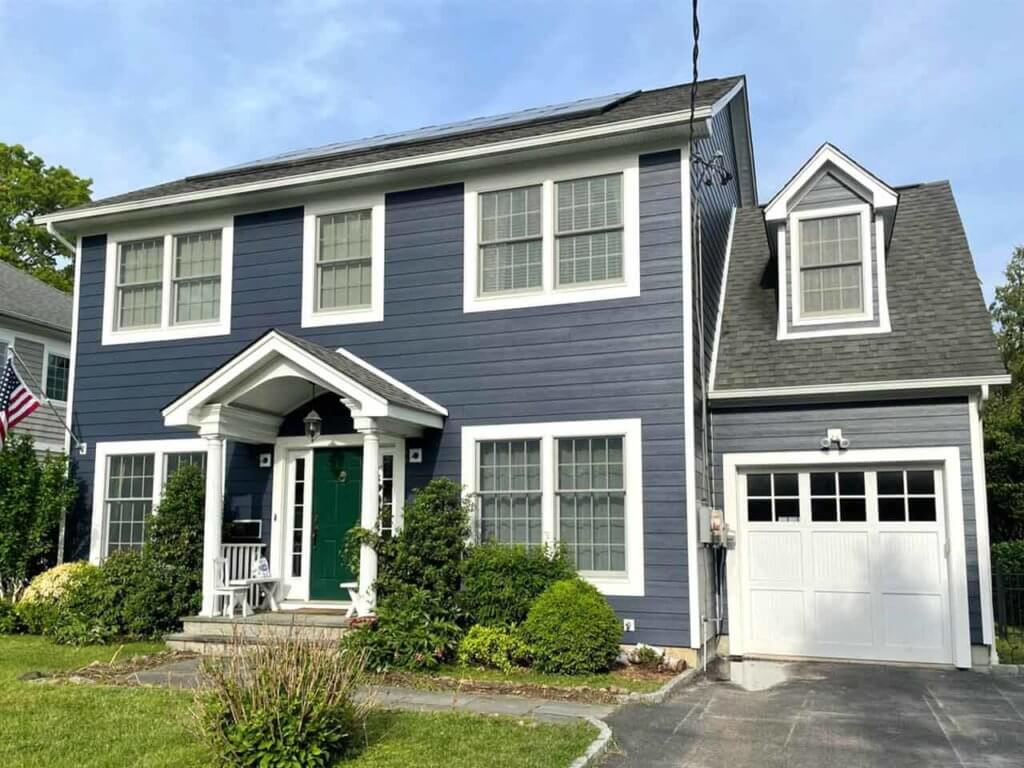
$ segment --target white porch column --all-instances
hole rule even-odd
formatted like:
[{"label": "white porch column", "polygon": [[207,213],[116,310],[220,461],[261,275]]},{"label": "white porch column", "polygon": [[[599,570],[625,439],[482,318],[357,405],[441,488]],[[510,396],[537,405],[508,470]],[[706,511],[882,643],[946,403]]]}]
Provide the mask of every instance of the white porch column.
[{"label": "white porch column", "polygon": [[[361,518],[361,527],[372,530],[376,529],[379,512],[379,490],[378,471],[380,455],[379,434],[375,428],[361,430],[364,437],[363,448]],[[377,552],[371,547],[363,543],[360,550],[359,579],[359,589],[362,605],[357,607],[360,614],[373,612],[376,605],[373,585],[377,578],[378,568]]]},{"label": "white porch column", "polygon": [[201,616],[214,617],[217,607],[214,592],[216,584],[215,559],[222,557],[223,477],[224,437],[220,434],[204,435],[207,447],[206,467],[205,514],[203,549],[203,586]]}]

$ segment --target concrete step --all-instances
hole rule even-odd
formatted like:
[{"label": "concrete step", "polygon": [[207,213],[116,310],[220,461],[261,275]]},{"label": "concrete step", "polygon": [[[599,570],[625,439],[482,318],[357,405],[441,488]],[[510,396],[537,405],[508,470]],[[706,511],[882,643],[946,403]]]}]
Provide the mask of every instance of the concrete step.
[{"label": "concrete step", "polygon": [[325,614],[281,613],[257,614],[246,618],[208,617],[187,617],[183,619],[183,632],[187,634],[207,635],[255,637],[267,636],[280,637],[296,636],[307,637],[340,638],[351,627],[351,620],[340,613]]}]

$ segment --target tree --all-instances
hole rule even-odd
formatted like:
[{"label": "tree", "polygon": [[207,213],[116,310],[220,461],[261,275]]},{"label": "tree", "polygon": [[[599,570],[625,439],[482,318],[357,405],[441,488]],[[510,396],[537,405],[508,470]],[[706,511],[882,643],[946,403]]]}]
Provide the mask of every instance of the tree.
[{"label": "tree", "polygon": [[0,597],[10,598],[19,594],[33,576],[43,571],[55,562],[58,524],[63,513],[71,508],[77,494],[77,484],[67,473],[67,458],[61,454],[49,454],[43,459],[36,458],[31,437],[14,435],[10,438],[0,454]]},{"label": "tree", "polygon": [[990,527],[993,542],[1024,537],[1024,247],[1017,246],[1005,271],[1005,283],[996,288],[994,301],[990,308],[996,325],[997,340],[1004,362],[1012,376],[1011,385],[993,393],[985,409],[985,449]]},{"label": "tree", "polygon": [[0,142],[0,259],[26,271],[53,286],[68,292],[72,287],[72,269],[70,264],[62,264],[60,260],[71,256],[55,237],[31,221],[33,217],[88,202],[90,198],[92,179],[79,177],[63,166],[47,166],[42,158],[17,144],[10,145]]}]

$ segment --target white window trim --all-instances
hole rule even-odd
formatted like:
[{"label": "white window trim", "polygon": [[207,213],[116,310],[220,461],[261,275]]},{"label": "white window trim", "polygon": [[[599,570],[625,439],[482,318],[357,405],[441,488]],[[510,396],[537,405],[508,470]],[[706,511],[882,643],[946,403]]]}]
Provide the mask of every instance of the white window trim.
[{"label": "white window trim", "polygon": [[[233,218],[230,214],[183,220],[171,227],[158,225],[111,231],[107,235],[103,314],[102,345],[139,343],[198,338],[230,334],[231,328],[232,269],[233,265]],[[174,247],[175,236],[208,231],[217,229],[221,230],[220,316],[216,321],[176,324],[172,323]],[[163,238],[164,249],[161,306],[161,321],[159,327],[132,329],[117,329],[117,280],[119,243],[151,238]]]},{"label": "white window trim", "polygon": [[[640,291],[639,242],[639,153],[629,153],[549,164],[528,169],[469,177],[464,181],[464,263],[463,310],[467,313],[564,304],[639,296]],[[557,287],[555,255],[555,186],[557,182],[618,173],[623,174],[623,280],[574,286]],[[541,186],[542,258],[542,288],[485,296],[479,294],[479,242],[478,200],[481,193],[537,185]]]},{"label": "white window trim", "polygon": [[[739,469],[762,468],[792,468],[802,470],[810,468],[855,465],[871,467],[888,464],[910,465],[929,464],[942,467],[944,507],[948,548],[947,559],[953,663],[959,668],[970,668],[972,664],[966,557],[966,546],[961,475],[960,449],[956,447],[909,447],[894,449],[849,450],[842,452],[806,451],[723,454],[723,498],[726,523],[735,531],[739,531],[738,488]],[[738,556],[727,557],[726,573],[729,598],[727,609],[731,652],[742,655],[745,635],[743,593],[739,585],[743,584],[742,563]]]},{"label": "white window trim", "polygon": [[[62,351],[60,347],[54,348],[44,345],[44,356],[42,378],[40,384],[43,391],[41,393],[48,401],[59,404],[66,404],[70,400],[71,388],[71,377],[70,379],[71,362],[70,351],[66,350]],[[63,357],[68,360],[67,395],[64,399],[53,398],[47,390],[49,377],[50,359],[51,355]]]},{"label": "white window trim", "polygon": [[[814,326],[869,321],[874,319],[872,270],[871,265],[871,207],[866,204],[851,205],[792,212],[788,218],[791,235],[792,247],[788,253],[790,273],[790,298],[792,302],[792,323],[793,327]],[[862,311],[854,313],[804,315],[802,309],[800,254],[801,243],[800,226],[803,221],[843,216],[852,214],[859,215],[862,277]]]},{"label": "white window trim", "polygon": [[463,426],[461,433],[461,480],[468,498],[476,493],[478,484],[477,447],[480,442],[507,440],[536,439],[540,441],[541,469],[542,540],[546,543],[555,544],[555,501],[556,473],[554,441],[559,438],[623,435],[624,463],[626,494],[626,573],[620,577],[581,571],[580,575],[607,596],[644,596],[645,586],[641,419],[620,419],[603,421],[578,421],[493,425]]},{"label": "white window trim", "polygon": [[94,456],[93,495],[89,562],[99,564],[107,555],[108,535],[106,513],[106,494],[108,461],[111,456],[131,454],[150,454],[154,455],[153,510],[159,505],[163,491],[163,476],[167,454],[182,453],[208,453],[207,441],[203,438],[107,442],[96,443]]},{"label": "white window trim", "polygon": [[[301,327],[318,327],[383,321],[384,316],[385,238],[385,198],[383,192],[354,194],[315,201],[305,204],[303,220],[302,279],[302,298]],[[371,210],[371,306],[347,309],[316,310],[316,268],[318,221],[319,216],[363,210]]]}]

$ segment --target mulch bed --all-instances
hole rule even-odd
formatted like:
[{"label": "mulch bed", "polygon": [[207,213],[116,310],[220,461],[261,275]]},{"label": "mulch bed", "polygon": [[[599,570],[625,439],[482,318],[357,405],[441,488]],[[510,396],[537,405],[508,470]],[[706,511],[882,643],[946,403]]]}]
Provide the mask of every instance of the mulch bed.
[{"label": "mulch bed", "polygon": [[[508,695],[596,704],[619,704],[632,692],[628,689],[617,686],[604,687],[553,685],[519,681],[487,681],[447,675],[428,675],[394,671],[374,676],[372,682],[382,685],[437,690],[453,690],[466,693]],[[665,684],[679,673],[635,666],[620,669],[618,673],[632,680],[654,681]]]}]

